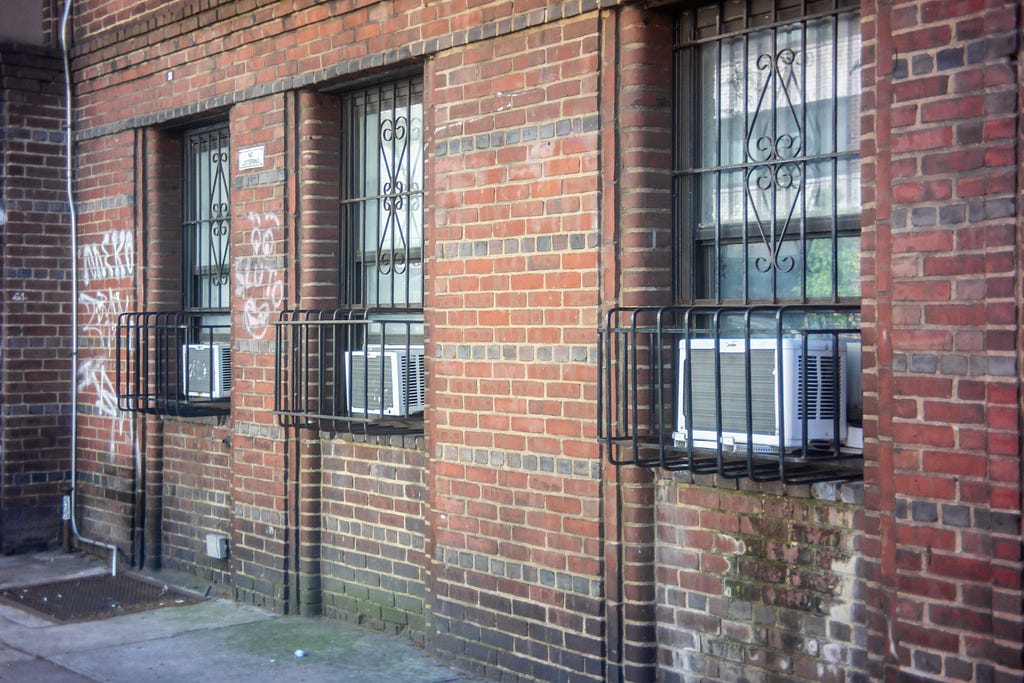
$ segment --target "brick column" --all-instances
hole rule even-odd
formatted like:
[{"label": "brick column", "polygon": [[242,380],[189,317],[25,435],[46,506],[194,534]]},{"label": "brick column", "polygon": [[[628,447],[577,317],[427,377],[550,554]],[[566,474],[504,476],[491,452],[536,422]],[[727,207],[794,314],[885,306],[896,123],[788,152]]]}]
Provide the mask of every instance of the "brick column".
[{"label": "brick column", "polygon": [[60,485],[67,479],[70,428],[69,423],[72,380],[70,358],[70,235],[65,188],[63,115],[64,98],[61,60],[57,53],[42,48],[6,45],[0,48],[0,168],[5,169],[0,181],[0,366],[0,552],[7,553],[50,544],[60,539]]},{"label": "brick column", "polygon": [[864,176],[865,424],[865,524],[861,547],[871,677],[885,681],[907,676],[963,680],[1020,680],[1024,666],[1021,659],[1021,511],[1019,371],[1020,168],[1018,47],[1020,27],[1018,3],[984,1],[966,6],[914,1],[898,5],[867,3],[863,9],[865,47],[863,143]]},{"label": "brick column", "polygon": [[[283,613],[289,610],[293,600],[296,543],[294,528],[294,455],[273,413],[274,321],[284,304],[287,284],[286,247],[290,222],[286,200],[286,97],[278,94],[236,105],[231,114],[233,184],[232,191],[232,329],[233,365],[231,457],[231,492],[233,507],[232,566],[235,598]],[[263,146],[264,166],[243,171],[237,168],[238,150]]]},{"label": "brick column", "polygon": [[[664,305],[671,303],[671,270],[670,175],[666,172],[671,166],[671,81],[664,76],[671,72],[671,18],[637,8],[629,6],[605,15],[602,64],[617,65],[603,72],[602,91],[604,193],[603,282],[604,310],[613,306]],[[607,644],[609,664],[608,680],[639,682],[656,680],[657,664],[654,478],[650,470],[606,464],[606,586],[609,619]]]}]

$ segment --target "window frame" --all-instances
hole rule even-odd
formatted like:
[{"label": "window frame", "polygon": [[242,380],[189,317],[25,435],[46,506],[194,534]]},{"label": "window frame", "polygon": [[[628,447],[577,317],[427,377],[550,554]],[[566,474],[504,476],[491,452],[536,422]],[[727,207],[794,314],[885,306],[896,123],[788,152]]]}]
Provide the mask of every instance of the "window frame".
[{"label": "window frame", "polygon": [[[423,286],[424,194],[425,154],[423,131],[425,90],[422,74],[406,74],[384,81],[376,81],[339,93],[341,136],[339,162],[337,308],[284,311],[275,324],[275,384],[274,411],[284,425],[315,428],[348,438],[354,435],[420,437],[424,431],[423,414],[425,400]],[[392,117],[381,121],[381,111],[392,111]]]},{"label": "window frame", "polygon": [[[853,57],[852,67],[859,70],[859,32],[848,31],[858,15],[858,7],[847,0],[836,0],[825,10],[823,4],[788,0],[790,4],[750,2],[742,13],[727,14],[737,3],[715,2],[685,7],[676,14],[673,44],[673,294],[676,305],[711,302],[774,303],[842,302],[859,301],[859,268],[843,267],[844,282],[840,277],[839,260],[853,249],[859,257],[860,201],[847,201],[843,211],[838,205],[838,179],[845,177],[859,190],[859,79],[853,70],[845,80],[852,93],[841,92],[834,76],[828,99],[807,99],[807,65],[786,72],[801,88],[790,92],[778,84],[785,66],[777,66],[772,54],[754,55],[748,49],[754,38],[769,33],[773,50],[778,47],[778,33],[798,29],[803,52],[829,53],[830,63],[817,67],[834,73],[840,63],[840,41],[848,41],[847,63]],[[716,144],[708,161],[701,140],[721,138],[724,118],[722,74],[731,63],[722,57],[726,41],[743,41],[741,84],[729,88],[739,93],[743,130],[742,159],[726,145]],[[789,215],[780,216],[772,202],[772,214],[762,219],[752,207],[751,174],[765,168],[783,171],[796,168],[800,183]],[[807,212],[808,167],[823,164],[832,166],[823,183],[832,205],[825,216]],[[827,239],[830,255],[822,260],[829,271],[827,293],[816,295],[808,285],[808,257]],[[779,130],[780,100],[792,110],[799,154],[787,158],[775,153],[786,135]],[[802,134],[807,128],[811,109],[830,111],[829,139],[823,142]],[[756,122],[769,116],[771,133],[757,141],[772,145],[770,158],[755,158],[750,152]],[[725,292],[727,251],[738,246],[744,269],[738,285]],[[742,193],[742,208],[731,205],[732,219],[723,218],[727,202],[720,197],[728,188],[722,177],[734,177],[744,174],[732,191]],[[701,49],[718,50],[711,94],[702,80]],[[767,94],[749,86],[757,58],[769,59],[771,72],[762,84]],[[823,43],[808,44],[808,24],[829,21],[830,34]],[[702,130],[705,99],[712,99],[714,132]],[[701,212],[709,198],[713,206],[711,223],[701,221]],[[782,291],[787,277],[796,279],[796,293]],[[753,284],[755,266],[771,281],[768,287],[762,279]],[[840,117],[840,100],[848,107],[848,118]],[[709,178],[715,186],[705,191],[698,186]],[[854,166],[846,175],[839,172],[844,163]],[[770,203],[780,194],[774,183]],[[785,48],[776,50],[775,58],[788,53]],[[842,129],[847,140],[844,148],[840,142]],[[841,30],[845,18],[847,33]]]},{"label": "window frame", "polygon": [[[690,49],[681,39],[680,16],[706,11],[717,12],[712,40],[793,25],[823,16],[857,17],[857,8],[848,0],[835,0],[833,10],[806,12],[811,3],[800,0],[729,2],[721,1],[677,8],[673,47],[672,190],[672,290],[645,306],[613,307],[606,312],[598,331],[598,437],[611,465],[661,469],[683,476],[684,480],[715,485],[737,479],[794,484],[856,480],[863,476],[862,401],[860,383],[860,298],[840,291],[835,267],[828,297],[811,297],[803,274],[798,297],[784,297],[774,282],[768,291],[752,291],[746,273],[752,262],[750,244],[762,238],[758,226],[746,219],[746,188],[741,188],[744,222],[730,224],[717,213],[714,226],[715,246],[732,241],[743,245],[743,291],[729,299],[716,286],[709,296],[696,285],[700,222],[681,190],[680,177],[742,169],[744,165],[715,162],[691,168],[680,163],[702,132],[693,125],[703,105],[681,85],[679,48]],[[837,239],[860,234],[859,212],[837,212],[835,202],[825,219],[804,215],[794,240],[803,251],[816,235],[826,234],[832,241],[832,264],[838,263]],[[722,7],[768,10],[723,22]],[[834,144],[825,157],[835,168],[842,156]],[[848,20],[850,40],[859,40],[859,20]],[[856,157],[860,138],[849,140],[848,157]],[[777,230],[770,221],[767,232],[773,241],[761,245],[771,250]],[[820,155],[797,159],[801,164],[815,161]],[[860,53],[848,45],[849,56],[859,60]],[[752,129],[744,122],[743,144]],[[765,422],[766,413],[775,420],[774,427]],[[745,158],[747,169],[759,165]],[[749,52],[740,64],[747,70]],[[859,267],[860,251],[857,239],[856,260]]]},{"label": "window frame", "polygon": [[[342,306],[374,308],[415,308],[423,305],[423,185],[424,163],[423,126],[424,80],[417,75],[365,87],[341,94],[342,123],[341,176],[339,199],[339,240],[342,256],[339,262],[339,301]],[[369,173],[369,153],[368,118],[381,115],[382,111],[395,111],[395,116],[387,121],[380,120],[373,143],[377,163]],[[376,265],[376,299],[368,295],[367,270]],[[396,297],[395,275],[406,275],[403,296]],[[370,238],[366,228],[372,222],[376,230],[373,239],[377,249],[366,248]],[[388,300],[381,299],[381,282],[390,283]],[[414,269],[419,271],[417,288],[408,273]],[[389,258],[382,255],[384,245],[392,247]],[[377,216],[378,221],[360,220],[365,215]],[[399,101],[405,103],[399,115]],[[393,109],[383,109],[390,102]],[[419,116],[412,116],[418,106]],[[383,151],[390,146],[390,154]]]},{"label": "window frame", "polygon": [[[183,310],[207,318],[214,314],[230,313],[231,167],[230,144],[230,128],[227,121],[186,130],[182,137],[181,293]],[[202,165],[202,155],[209,155],[209,165]]]},{"label": "window frame", "polygon": [[222,416],[229,414],[232,383],[230,317],[231,163],[229,122],[220,121],[184,128],[172,133],[178,145],[180,187],[175,195],[179,210],[178,218],[180,306],[177,310],[127,312],[119,315],[116,334],[116,382],[119,410],[168,417]]}]

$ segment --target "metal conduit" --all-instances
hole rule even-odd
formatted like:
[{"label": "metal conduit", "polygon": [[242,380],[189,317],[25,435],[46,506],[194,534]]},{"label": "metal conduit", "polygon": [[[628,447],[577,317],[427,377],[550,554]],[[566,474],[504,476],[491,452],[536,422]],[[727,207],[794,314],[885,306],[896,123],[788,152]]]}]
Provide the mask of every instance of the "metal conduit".
[{"label": "metal conduit", "polygon": [[77,485],[76,477],[78,436],[77,430],[78,399],[77,394],[78,348],[78,251],[77,218],[74,199],[72,174],[73,162],[72,93],[67,30],[72,0],[66,0],[61,21],[60,38],[63,61],[65,82],[66,188],[69,214],[72,270],[71,276],[72,290],[71,309],[72,313],[71,332],[72,336],[71,369],[71,416],[70,449],[71,453],[70,474],[70,497],[68,508],[71,531],[77,541],[81,543],[111,550],[111,575],[116,577],[118,548],[114,545],[82,536],[78,529],[75,516]]}]

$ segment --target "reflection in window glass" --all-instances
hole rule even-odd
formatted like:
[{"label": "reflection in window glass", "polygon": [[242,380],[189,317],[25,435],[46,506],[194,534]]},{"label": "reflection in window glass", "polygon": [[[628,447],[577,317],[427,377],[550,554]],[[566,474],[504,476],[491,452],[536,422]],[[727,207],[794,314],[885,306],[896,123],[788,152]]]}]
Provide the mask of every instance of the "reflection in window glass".
[{"label": "reflection in window glass", "polygon": [[677,25],[675,183],[679,240],[690,241],[692,262],[679,264],[690,271],[677,295],[687,300],[828,300],[859,295],[860,168],[857,156],[859,145],[860,32],[855,7],[842,7],[842,0],[829,15],[791,22],[774,22],[763,16],[743,16],[737,5],[711,5],[682,11]]},{"label": "reflection in window glass", "polygon": [[372,88],[348,95],[344,100],[346,177],[343,184],[342,211],[342,231],[352,259],[347,273],[342,273],[343,299],[346,303],[370,306],[422,306],[422,263],[423,123],[422,84],[416,79]]}]

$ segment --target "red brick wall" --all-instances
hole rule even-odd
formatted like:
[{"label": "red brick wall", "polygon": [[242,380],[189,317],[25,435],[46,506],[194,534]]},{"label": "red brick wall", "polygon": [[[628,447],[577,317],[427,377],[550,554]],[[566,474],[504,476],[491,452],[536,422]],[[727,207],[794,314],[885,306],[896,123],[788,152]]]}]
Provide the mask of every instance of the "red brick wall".
[{"label": "red brick wall", "polygon": [[600,469],[594,441],[595,393],[594,353],[597,307],[600,177],[598,115],[599,15],[592,13],[443,54],[433,63],[432,229],[429,243],[427,317],[432,342],[430,452],[432,585],[438,649],[450,652],[461,662],[553,681],[570,670],[599,679],[602,674],[600,498]]},{"label": "red brick wall", "polygon": [[[670,299],[670,18],[657,12],[576,2],[473,6],[452,2],[184,2],[124,20],[138,4],[82,1],[76,45],[82,243],[100,253],[129,231],[133,260],[98,269],[84,286],[83,321],[104,303],[153,309],[177,305],[176,200],[174,129],[215,115],[231,122],[232,149],[265,145],[265,167],[233,176],[232,305],[236,389],[224,423],[132,418],[106,412],[101,381],[80,382],[85,530],[137,552],[135,440],[145,452],[145,553],[231,583],[238,598],[282,611],[317,611],[409,634],[458,664],[492,677],[648,680],[781,675],[803,680],[873,678],[1020,679],[1020,599],[1017,188],[1015,13],[1003,5],[864,4],[864,365],[866,453],[864,501],[815,499],[807,489],[724,487],[603,464],[596,439],[596,334],[601,312],[613,305],[663,303]],[[273,350],[267,324],[283,307],[333,304],[339,125],[336,101],[320,91],[400,68],[422,68],[426,81],[426,307],[429,398],[424,445],[360,443],[281,427],[271,413]],[[110,372],[109,338],[83,324],[83,363]],[[231,559],[217,565],[199,556],[206,529],[231,530]]]},{"label": "red brick wall", "polygon": [[[293,456],[283,440],[283,433],[273,414],[273,318],[284,306],[286,291],[285,242],[290,223],[286,201],[286,152],[294,137],[289,135],[289,104],[294,97],[290,94],[254,99],[231,108],[232,190],[232,238],[231,242],[233,379],[231,421],[232,469],[231,496],[234,507],[234,532],[232,552],[236,597],[282,611],[288,603],[294,565],[294,469],[290,460]],[[237,150],[259,145],[265,149],[264,167],[244,172],[237,170]]]},{"label": "red brick wall", "polygon": [[[776,676],[809,681],[849,681],[863,664],[862,634],[856,601],[856,555],[853,547],[860,507],[815,500],[806,487],[791,487],[785,492],[751,486],[730,490],[706,480],[697,486],[679,481],[662,480],[657,488],[658,518],[655,562],[658,578],[658,612],[659,680],[685,680],[696,675],[712,680],[737,680]],[[853,489],[849,503],[860,502]],[[833,494],[834,486],[823,489]]]},{"label": "red brick wall", "polygon": [[136,136],[131,131],[74,145],[77,175],[75,200],[78,214],[79,318],[78,387],[77,500],[80,518],[78,526],[85,538],[104,539],[130,554],[135,517],[132,507],[135,496],[136,476],[134,453],[138,430],[131,416],[118,410],[116,392],[115,333],[119,314],[135,309],[137,261],[136,250],[137,208],[135,199],[139,180],[132,162],[136,155]]},{"label": "red brick wall", "polygon": [[425,535],[426,459],[421,450],[371,446],[332,440],[323,444],[323,484],[326,494],[322,503],[320,554],[323,610],[324,615],[403,635],[422,645],[426,638],[427,618]]},{"label": "red brick wall", "polygon": [[[616,63],[618,67],[603,74],[601,117],[616,123],[602,129],[603,217],[601,254],[603,310],[619,306],[666,305],[671,297],[671,183],[670,178],[672,138],[671,125],[672,83],[671,14],[627,8],[618,14],[609,15],[603,29],[602,63]],[[620,675],[626,680],[653,680],[657,673],[656,610],[658,589],[655,563],[656,513],[652,473],[645,469],[605,465],[605,585],[608,619],[606,642],[610,679]]]},{"label": "red brick wall", "polygon": [[7,45],[0,48],[0,219],[0,397],[0,552],[6,553],[52,543],[60,538],[61,484],[67,481],[71,391],[70,326],[70,234],[64,178],[64,81],[60,56],[40,48]]},{"label": "red brick wall", "polygon": [[151,461],[159,461],[161,468],[161,533],[160,542],[162,566],[196,575],[211,582],[228,585],[232,583],[230,560],[234,546],[229,544],[229,559],[212,558],[207,555],[206,542],[207,533],[231,537],[232,499],[228,485],[231,479],[230,451],[225,440],[229,434],[227,427],[211,425],[206,421],[166,421],[160,444],[164,458],[150,457]]},{"label": "red brick wall", "polygon": [[881,679],[908,674],[939,680],[1019,680],[1022,674],[1020,417],[1019,164],[1019,4],[1003,2],[870,4],[864,4],[865,86],[862,153],[865,183],[865,385],[865,433],[869,440],[865,473],[865,525],[858,549],[862,556],[871,676]]}]

